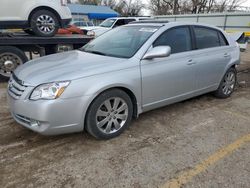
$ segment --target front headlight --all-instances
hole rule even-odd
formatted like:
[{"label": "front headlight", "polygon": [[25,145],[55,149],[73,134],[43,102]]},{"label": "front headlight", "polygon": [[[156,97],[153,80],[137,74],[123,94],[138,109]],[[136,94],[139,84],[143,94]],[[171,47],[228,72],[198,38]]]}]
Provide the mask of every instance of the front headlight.
[{"label": "front headlight", "polygon": [[95,32],[93,31],[88,31],[87,34],[87,36],[95,36]]},{"label": "front headlight", "polygon": [[44,84],[40,85],[34,89],[31,95],[30,96],[30,100],[38,100],[43,99],[50,100],[59,98],[70,83],[69,81],[66,81],[62,82],[57,82]]}]

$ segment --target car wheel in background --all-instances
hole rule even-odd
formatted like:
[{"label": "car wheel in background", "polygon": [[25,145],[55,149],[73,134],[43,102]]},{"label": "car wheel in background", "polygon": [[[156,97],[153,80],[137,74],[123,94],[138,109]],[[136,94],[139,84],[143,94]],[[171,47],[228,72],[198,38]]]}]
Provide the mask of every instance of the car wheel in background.
[{"label": "car wheel in background", "polygon": [[15,47],[7,46],[3,46],[5,47],[0,47],[0,76],[1,80],[3,79],[7,80],[11,75],[16,68],[21,65],[28,61],[28,59],[24,52],[19,49]]},{"label": "car wheel in background", "polygon": [[36,12],[31,16],[31,18],[30,25],[32,30],[35,34],[35,35],[43,37],[50,37],[54,36],[57,32],[59,28],[59,21],[56,15],[50,11],[46,10],[40,10]]},{"label": "car wheel in background", "polygon": [[93,101],[88,110],[85,121],[85,129],[93,136],[99,139],[110,139],[115,137],[121,134],[129,125],[131,123],[133,111],[133,106],[130,98],[124,91],[117,89],[111,89],[113,90],[108,90],[102,93]]},{"label": "car wheel in background", "polygon": [[236,69],[232,67],[227,71],[222,80],[218,89],[214,93],[216,97],[221,98],[226,98],[231,96],[231,95],[234,91],[237,81],[237,71]]}]

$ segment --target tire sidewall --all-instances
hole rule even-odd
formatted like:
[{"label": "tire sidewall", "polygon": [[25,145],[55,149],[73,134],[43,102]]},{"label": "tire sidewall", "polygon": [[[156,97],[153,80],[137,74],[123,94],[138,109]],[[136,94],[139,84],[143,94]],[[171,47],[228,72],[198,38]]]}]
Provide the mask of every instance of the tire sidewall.
[{"label": "tire sidewall", "polygon": [[[218,89],[215,94],[216,94],[217,97],[222,98],[227,98],[231,96],[235,89],[237,82],[237,71],[234,67],[230,67],[232,68],[229,68],[223,77],[220,83],[220,85]],[[230,72],[233,72],[235,76],[235,82],[233,90],[230,94],[227,95],[223,93],[223,83],[225,79],[226,75]]]},{"label": "tire sidewall", "polygon": [[[31,17],[30,24],[31,28],[35,35],[43,37],[51,37],[55,35],[58,31],[59,27],[59,21],[56,15],[52,12],[48,10],[39,10],[35,12]],[[43,33],[37,28],[36,21],[39,16],[41,16],[42,15],[48,15],[52,17],[54,19],[55,23],[55,27],[54,31],[49,34],[45,34]]]},{"label": "tire sidewall", "polygon": [[[111,89],[113,90],[109,90],[102,93],[98,96],[94,100],[91,104],[87,112],[87,114],[85,120],[85,129],[93,136],[98,139],[110,139],[116,137],[122,133],[130,124],[132,119],[133,110],[133,106],[132,102],[130,98],[124,91],[117,89]],[[114,133],[110,134],[106,134],[100,131],[97,126],[96,123],[96,115],[98,108],[99,110],[100,105],[102,105],[104,101],[110,98],[114,98],[112,97],[119,97],[121,98],[127,103],[128,107],[128,118],[126,122],[121,129]]]}]

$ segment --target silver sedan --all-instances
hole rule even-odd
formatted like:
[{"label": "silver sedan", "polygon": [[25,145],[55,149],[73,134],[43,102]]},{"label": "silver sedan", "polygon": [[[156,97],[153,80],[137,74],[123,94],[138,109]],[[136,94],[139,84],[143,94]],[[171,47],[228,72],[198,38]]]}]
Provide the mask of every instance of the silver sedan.
[{"label": "silver sedan", "polygon": [[8,90],[8,100],[13,118],[22,125],[36,132],[46,135],[51,135],[86,131],[98,139],[108,139],[118,136],[129,126],[133,117],[137,117],[144,112],[206,93],[213,92],[218,98],[227,98],[233,93],[236,83],[236,67],[240,62],[240,54],[238,45],[218,28],[206,25],[174,22],[168,23],[150,21],[146,23],[134,23],[114,29],[97,38],[78,50],[49,56],[31,61],[17,68],[9,81]]}]

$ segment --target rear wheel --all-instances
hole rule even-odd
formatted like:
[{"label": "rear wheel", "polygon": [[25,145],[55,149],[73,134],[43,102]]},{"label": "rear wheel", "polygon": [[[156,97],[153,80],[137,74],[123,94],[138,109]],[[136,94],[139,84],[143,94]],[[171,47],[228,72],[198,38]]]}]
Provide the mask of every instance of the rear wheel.
[{"label": "rear wheel", "polygon": [[99,139],[110,139],[115,137],[119,135],[128,127],[132,120],[133,108],[132,103],[130,98],[124,91],[117,89],[113,89],[105,92],[99,95],[93,102],[89,108],[88,112],[86,116],[86,130],[93,136]]},{"label": "rear wheel", "polygon": [[16,68],[24,63],[28,61],[28,59],[24,52],[19,49],[15,47],[5,46],[7,47],[4,47],[0,48],[0,75],[1,79],[8,79]]},{"label": "rear wheel", "polygon": [[232,67],[227,71],[222,80],[218,89],[214,93],[216,97],[221,98],[227,98],[231,96],[231,95],[234,91],[237,81],[237,73],[236,69]]},{"label": "rear wheel", "polygon": [[46,37],[50,37],[54,36],[57,32],[59,28],[59,21],[56,15],[50,11],[46,10],[38,10],[38,11],[34,13],[31,17],[31,20],[30,25],[32,30],[37,36]]}]

